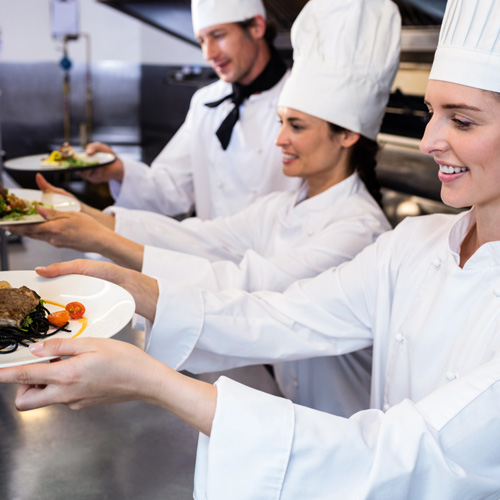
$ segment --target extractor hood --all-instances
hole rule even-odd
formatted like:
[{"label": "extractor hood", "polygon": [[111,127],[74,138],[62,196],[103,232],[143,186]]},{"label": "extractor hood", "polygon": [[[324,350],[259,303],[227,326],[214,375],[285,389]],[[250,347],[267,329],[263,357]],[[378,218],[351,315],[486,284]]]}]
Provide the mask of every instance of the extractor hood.
[{"label": "extractor hood", "polygon": [[[193,32],[191,22],[190,0],[97,0],[101,3],[117,9],[188,43],[193,45],[197,45]],[[403,22],[403,58],[408,54],[414,54],[409,58],[416,58],[415,54],[423,52],[433,53],[437,42],[438,28],[441,22],[444,11],[446,0],[394,0],[400,10]],[[307,0],[263,0],[270,19],[276,25],[278,33],[276,45],[279,50],[287,51],[291,50],[289,32],[293,22]]]}]

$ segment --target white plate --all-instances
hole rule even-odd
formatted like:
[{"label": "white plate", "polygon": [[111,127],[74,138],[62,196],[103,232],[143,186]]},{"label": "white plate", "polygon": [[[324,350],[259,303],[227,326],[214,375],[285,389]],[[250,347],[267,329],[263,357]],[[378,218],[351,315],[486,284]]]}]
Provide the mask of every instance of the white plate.
[{"label": "white plate", "polygon": [[41,164],[42,159],[48,158],[50,154],[41,154],[17,158],[5,161],[3,166],[7,169],[19,171],[34,171],[38,172],[49,171],[53,172],[55,171],[78,170],[100,167],[112,163],[116,158],[112,153],[99,152],[91,156],[88,156],[83,159],[90,161],[97,161],[98,165],[76,166],[66,167],[46,165]]},{"label": "white plate", "polygon": [[[69,275],[50,279],[42,278],[33,271],[2,271],[0,275],[0,281],[6,280],[14,287],[26,286],[37,292],[42,299],[52,301],[64,305],[73,301],[81,302],[87,310],[83,316],[89,320],[86,328],[79,337],[93,337],[108,338],[113,336],[125,327],[131,319],[135,310],[135,303],[133,297],[124,289],[112,283],[96,278],[80,275]],[[40,358],[33,355],[28,348],[21,346],[15,351],[8,354],[0,354],[0,368],[35,363],[55,358],[49,357]],[[61,332],[50,338],[70,338],[79,331],[81,324],[78,320],[70,320],[71,333]],[[62,309],[49,304],[45,305],[51,312]]]},{"label": "white plate", "polygon": [[[20,198],[29,201],[39,201],[59,211],[80,211],[81,207],[80,203],[75,198],[55,193],[45,193],[39,190],[23,189],[9,189],[8,192],[15,195]],[[23,216],[21,219],[12,221],[4,221],[0,220],[0,226],[9,226],[21,224],[38,223],[46,220],[38,214],[32,214],[34,215]]]}]

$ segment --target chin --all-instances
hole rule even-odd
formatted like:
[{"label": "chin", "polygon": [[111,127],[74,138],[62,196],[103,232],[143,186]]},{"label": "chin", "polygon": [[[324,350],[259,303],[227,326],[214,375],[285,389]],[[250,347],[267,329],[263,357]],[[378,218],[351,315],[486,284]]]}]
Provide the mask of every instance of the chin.
[{"label": "chin", "polygon": [[443,193],[443,189],[441,192],[441,198],[443,203],[448,206],[454,208],[458,209],[465,208],[472,206],[472,204],[471,203],[467,203],[462,197],[457,196],[453,196],[452,194],[444,192]]},{"label": "chin", "polygon": [[226,71],[218,72],[216,71],[218,78],[227,83],[234,83],[236,80],[236,78],[233,72],[234,71]]}]

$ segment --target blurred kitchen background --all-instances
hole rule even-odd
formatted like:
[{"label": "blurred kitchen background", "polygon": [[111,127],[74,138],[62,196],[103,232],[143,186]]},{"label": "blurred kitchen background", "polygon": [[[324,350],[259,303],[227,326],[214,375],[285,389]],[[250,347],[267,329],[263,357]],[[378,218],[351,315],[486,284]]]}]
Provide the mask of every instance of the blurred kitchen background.
[{"label": "blurred kitchen background", "polygon": [[[0,131],[3,147],[3,160],[47,152],[61,144],[66,137],[76,146],[92,141],[109,143],[118,154],[126,154],[150,163],[172,136],[183,121],[192,94],[200,87],[214,80],[214,75],[203,59],[192,32],[189,0],[140,1],[117,0],[0,0]],[[425,127],[426,113],[423,97],[444,7],[445,0],[397,0],[403,19],[403,49],[400,68],[379,139],[383,147],[379,165],[379,174],[384,190],[386,209],[393,225],[406,216],[450,210],[439,202],[439,183],[434,162],[418,152],[418,143]],[[306,0],[267,0],[265,5],[278,28],[277,46],[291,65],[290,26]],[[61,184],[94,206],[103,207],[112,202],[106,186],[93,186],[84,182],[75,174],[48,174],[49,180]],[[15,182],[25,188],[35,188],[33,173],[9,172]],[[61,35],[64,23],[70,26],[71,36]]]},{"label": "blurred kitchen background", "polygon": [[[193,92],[216,78],[203,60],[192,33],[189,0],[149,1],[109,0],[0,0],[0,161],[52,151],[68,137],[73,145],[80,146],[91,140],[109,143],[116,151],[150,163],[170,139],[184,119]],[[193,472],[197,433],[159,408],[136,402],[85,409],[75,413],[60,405],[19,414],[13,406],[15,387],[0,387],[0,417],[4,430],[0,443],[0,499],[5,500],[138,500],[186,500],[192,497]],[[397,0],[404,22],[401,64],[379,139],[383,147],[379,162],[379,177],[384,188],[385,208],[393,225],[406,216],[451,210],[439,202],[439,184],[435,162],[421,154],[417,147],[425,126],[426,114],[423,98],[444,7],[445,0]],[[12,238],[8,241],[9,258],[4,254],[5,242],[2,238],[2,269],[25,269],[82,256],[78,252],[55,248],[36,240]],[[278,28],[277,46],[291,65],[290,26],[306,0],[263,0]],[[45,175],[51,182],[65,187],[90,204],[102,208],[112,202],[106,185],[93,186],[81,180],[78,175],[65,172]],[[230,377],[270,393],[279,393],[268,372],[262,366],[233,370]],[[34,173],[9,171],[8,184],[35,189]],[[141,345],[143,341],[142,333],[128,325],[116,338]],[[70,37],[61,36],[61,26],[71,26]],[[199,377],[210,382],[216,380],[218,373]]]}]

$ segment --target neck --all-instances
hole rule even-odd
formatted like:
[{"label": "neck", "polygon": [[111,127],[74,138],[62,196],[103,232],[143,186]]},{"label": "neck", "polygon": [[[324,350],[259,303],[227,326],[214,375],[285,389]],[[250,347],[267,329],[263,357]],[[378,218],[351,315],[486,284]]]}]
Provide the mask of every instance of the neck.
[{"label": "neck", "polygon": [[345,170],[341,172],[336,172],[334,176],[330,174],[326,176],[316,176],[313,178],[306,178],[307,188],[307,193],[306,200],[320,194],[335,185],[341,182],[349,177],[350,173]]},{"label": "neck", "polygon": [[353,173],[353,169],[349,164],[350,154],[348,149],[342,149],[341,156],[337,159],[336,163],[323,171],[310,176],[303,176],[307,184],[307,198],[311,198],[323,192],[346,179]]},{"label": "neck", "polygon": [[248,85],[252,83],[264,70],[269,62],[271,58],[271,53],[268,44],[264,40],[260,40],[261,46],[257,53],[257,55],[251,67],[251,70],[235,83],[242,85]]},{"label": "neck", "polygon": [[461,268],[474,253],[483,245],[489,242],[500,241],[500,229],[498,223],[498,213],[487,210],[482,210],[478,207],[475,208],[476,216],[476,223],[470,230],[466,236],[461,246],[460,255],[460,262]]}]

